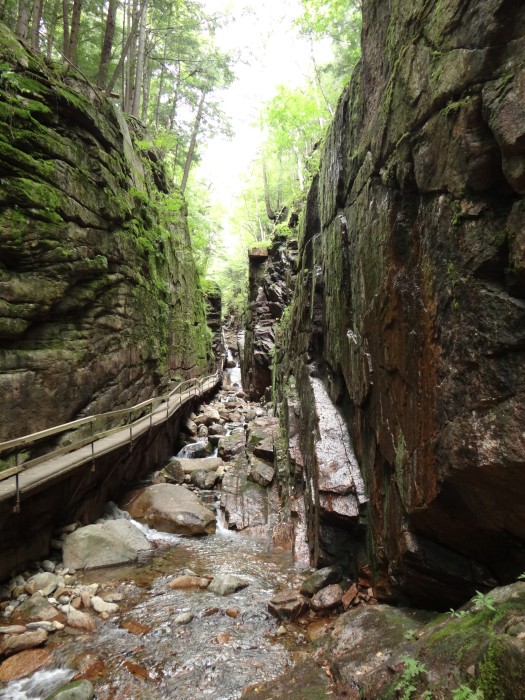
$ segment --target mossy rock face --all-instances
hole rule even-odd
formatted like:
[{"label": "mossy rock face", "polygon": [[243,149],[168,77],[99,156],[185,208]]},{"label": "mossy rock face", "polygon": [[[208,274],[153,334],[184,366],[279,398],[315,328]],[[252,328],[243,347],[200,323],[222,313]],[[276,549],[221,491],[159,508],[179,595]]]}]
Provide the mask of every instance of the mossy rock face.
[{"label": "mossy rock face", "polygon": [[[291,375],[297,380],[302,431],[290,435],[315,486],[316,466],[310,456],[315,428],[306,378],[311,368],[318,373],[348,426],[369,498],[368,534],[370,564],[382,596],[442,609],[460,605],[478,589],[510,582],[525,569],[525,482],[523,468],[525,404],[523,345],[525,278],[523,199],[525,192],[525,60],[522,48],[525,8],[521,3],[487,0],[469,5],[459,0],[444,0],[431,4],[398,0],[389,3],[363,2],[362,58],[340,100],[322,147],[319,172],[308,195],[300,229],[297,279],[287,313],[276,335],[274,391],[285,431],[287,383]],[[310,549],[314,561],[323,524],[314,507],[308,509]],[[493,55],[496,44],[507,47],[501,55]]]},{"label": "mossy rock face", "polygon": [[72,72],[64,74],[29,52],[0,24],[0,265],[0,368],[3,398],[10,411],[3,414],[0,433],[6,440],[76,418],[79,413],[92,413],[132,405],[166,388],[172,373],[191,377],[206,370],[210,360],[210,336],[206,326],[204,300],[190,246],[184,201],[180,193],[169,191],[160,160],[149,150],[140,147],[148,137],[136,125],[131,132],[121,114],[106,97]]},{"label": "mossy rock face", "polygon": [[[333,682],[324,687],[327,695],[355,700],[397,700],[402,697],[432,700],[450,700],[460,688],[482,696],[484,700],[521,700],[525,695],[525,640],[518,638],[525,624],[525,583],[518,583],[491,591],[487,596],[479,595],[458,611],[437,616],[432,612],[380,605],[360,607],[342,614],[326,628],[324,634],[317,639],[308,657],[313,679],[318,678],[317,671],[321,665]],[[278,697],[270,692],[290,685],[292,698],[294,685],[305,669],[300,660],[296,666],[275,681],[250,691],[260,697]],[[318,682],[313,680],[313,688],[319,688]]]}]

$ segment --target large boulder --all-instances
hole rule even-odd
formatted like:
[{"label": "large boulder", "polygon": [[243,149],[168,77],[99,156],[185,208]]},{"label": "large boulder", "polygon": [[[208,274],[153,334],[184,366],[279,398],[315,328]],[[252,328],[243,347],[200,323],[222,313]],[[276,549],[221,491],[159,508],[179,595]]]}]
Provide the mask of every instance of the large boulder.
[{"label": "large boulder", "polygon": [[132,562],[138,559],[139,553],[148,551],[153,547],[139,529],[127,520],[121,519],[119,520],[110,520],[86,526],[78,529],[66,538],[63,549],[63,560],[66,567],[74,569],[89,569]]},{"label": "large boulder", "polygon": [[121,505],[129,512],[132,517],[158,530],[183,535],[201,535],[215,533],[215,514],[203,506],[196,495],[184,486],[168,484],[155,484],[151,486],[133,491],[127,495]]},{"label": "large boulder", "polygon": [[223,465],[223,460],[219,458],[209,457],[204,458],[183,458],[172,460],[171,464],[179,466],[184,474],[191,474],[196,471],[200,471],[211,472],[216,471],[219,467]]}]

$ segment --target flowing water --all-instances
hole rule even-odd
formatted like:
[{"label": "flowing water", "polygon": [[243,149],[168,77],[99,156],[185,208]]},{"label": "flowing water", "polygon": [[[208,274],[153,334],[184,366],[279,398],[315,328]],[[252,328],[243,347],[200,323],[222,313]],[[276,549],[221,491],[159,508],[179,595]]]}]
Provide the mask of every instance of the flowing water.
[{"label": "flowing water", "polygon": [[[121,598],[119,612],[106,621],[99,620],[96,634],[79,634],[72,636],[63,632],[50,637],[47,647],[57,659],[56,667],[35,673],[29,678],[9,684],[0,694],[2,700],[42,699],[72,678],[77,671],[94,683],[96,700],[151,700],[173,698],[179,700],[233,700],[241,697],[244,688],[276,677],[289,666],[306,641],[299,627],[288,626],[286,634],[267,609],[268,600],[279,590],[299,586],[301,577],[289,554],[271,550],[267,544],[227,530],[218,509],[217,534],[196,538],[189,538],[158,532],[132,520],[155,546],[154,553],[139,564],[88,571],[78,575],[78,584],[98,583],[103,597],[109,592]],[[239,576],[250,584],[244,589],[228,596],[218,596],[205,589],[172,590],[167,586],[172,577],[185,573],[188,569],[200,576],[213,576],[230,573]],[[236,367],[227,370],[226,384],[240,387],[240,370]],[[110,503],[106,518],[130,517]],[[182,613],[191,613],[194,617],[188,624],[181,624],[176,620]],[[181,456],[189,457],[196,446],[189,446]]]},{"label": "flowing water", "polygon": [[[293,654],[305,641],[298,629],[282,637],[277,634],[279,623],[270,616],[267,610],[268,601],[276,591],[299,584],[299,574],[288,554],[269,550],[265,544],[228,531],[220,523],[216,534],[200,538],[188,538],[156,532],[139,525],[156,547],[155,554],[139,565],[86,572],[80,576],[80,583],[99,583],[103,592],[113,591],[123,596],[118,614],[105,621],[100,621],[97,633],[70,637],[63,633],[54,635],[47,646],[55,655],[61,668],[40,672],[30,679],[9,686],[0,697],[21,700],[25,698],[45,698],[48,693],[68,680],[67,668],[72,666],[85,670],[94,682],[97,700],[176,698],[180,700],[195,700],[208,697],[214,700],[232,700],[241,696],[243,687],[276,677],[292,662]],[[183,573],[186,568],[201,576],[234,573],[249,583],[247,588],[227,596],[218,596],[206,590],[169,590],[168,583],[173,576]],[[194,617],[190,624],[177,624],[176,617],[190,611]],[[109,517],[118,517],[119,512],[114,510]]]}]

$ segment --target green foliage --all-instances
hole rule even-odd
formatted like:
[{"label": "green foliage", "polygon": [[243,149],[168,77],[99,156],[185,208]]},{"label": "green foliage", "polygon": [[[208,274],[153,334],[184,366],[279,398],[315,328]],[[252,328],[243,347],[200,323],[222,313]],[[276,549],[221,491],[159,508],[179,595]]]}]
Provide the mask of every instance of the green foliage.
[{"label": "green foliage", "polygon": [[406,640],[411,641],[416,639],[417,637],[417,631],[413,629],[410,629],[405,632],[403,636]]},{"label": "green foliage", "polygon": [[468,611],[466,610],[455,610],[452,608],[450,608],[450,615],[456,618],[460,619],[468,615]]},{"label": "green foliage", "polygon": [[[417,689],[416,679],[420,681],[419,676],[427,672],[425,665],[413,658],[406,655],[401,658],[404,664],[404,669],[398,682],[395,687],[395,690],[398,691],[400,700],[410,700]],[[425,693],[425,697],[429,697],[427,693]]]},{"label": "green foliage", "polygon": [[461,685],[460,687],[453,690],[452,693],[452,700],[484,700],[484,692],[480,689],[474,691],[465,685]]},{"label": "green foliage", "polygon": [[361,51],[360,43],[361,25],[361,0],[302,0],[303,13],[298,22],[304,34],[313,39],[323,39],[329,36],[333,45],[333,62],[324,69],[324,73],[331,73],[344,84],[348,80],[352,70],[359,59]]},{"label": "green foliage", "polygon": [[211,202],[209,188],[204,181],[191,179],[185,193],[188,209],[188,223],[194,256],[201,279],[205,278],[214,259],[221,254],[220,234],[222,229],[221,218],[222,211],[213,207]]},{"label": "green foliage", "polygon": [[488,594],[484,594],[480,591],[476,591],[476,595],[474,596],[473,600],[475,607],[479,610],[485,610],[496,611],[496,608],[494,606],[494,598]]}]

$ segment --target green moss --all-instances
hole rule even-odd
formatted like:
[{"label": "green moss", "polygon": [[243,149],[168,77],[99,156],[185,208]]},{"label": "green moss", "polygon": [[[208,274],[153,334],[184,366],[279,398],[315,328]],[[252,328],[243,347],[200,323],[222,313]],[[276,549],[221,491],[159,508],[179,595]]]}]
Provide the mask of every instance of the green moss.
[{"label": "green moss", "polygon": [[505,700],[503,685],[502,669],[501,669],[498,657],[499,653],[496,644],[489,647],[488,651],[479,668],[479,676],[477,680],[477,687],[483,691],[484,700]]},{"label": "green moss", "polygon": [[442,111],[445,116],[454,116],[467,104],[473,100],[472,96],[468,96],[460,100],[454,101],[449,102],[446,106]]},{"label": "green moss", "polygon": [[395,453],[395,463],[396,481],[401,498],[404,502],[405,496],[405,488],[404,481],[405,477],[404,472],[405,448],[405,439],[402,431],[400,430],[398,435]]}]

